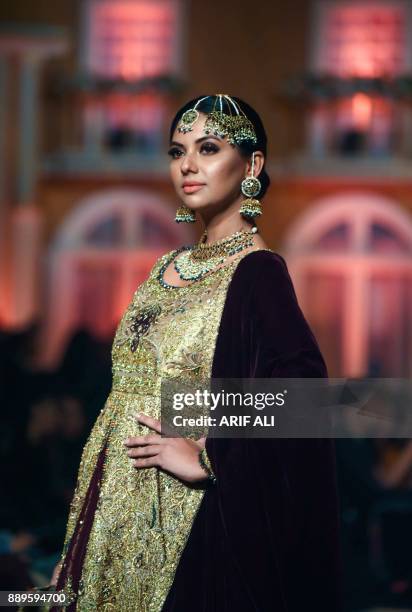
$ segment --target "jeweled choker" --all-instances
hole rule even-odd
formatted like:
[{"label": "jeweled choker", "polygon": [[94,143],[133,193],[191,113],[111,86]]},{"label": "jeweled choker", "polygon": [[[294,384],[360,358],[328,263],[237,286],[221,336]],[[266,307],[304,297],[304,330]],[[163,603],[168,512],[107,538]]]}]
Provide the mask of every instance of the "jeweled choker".
[{"label": "jeweled choker", "polygon": [[198,280],[223,263],[225,259],[253,245],[253,236],[257,233],[258,229],[255,225],[251,230],[240,230],[229,236],[212,243],[205,243],[207,236],[207,232],[205,231],[198,244],[194,247],[185,251],[174,259],[174,267],[179,276],[183,280],[187,280],[194,281]]}]

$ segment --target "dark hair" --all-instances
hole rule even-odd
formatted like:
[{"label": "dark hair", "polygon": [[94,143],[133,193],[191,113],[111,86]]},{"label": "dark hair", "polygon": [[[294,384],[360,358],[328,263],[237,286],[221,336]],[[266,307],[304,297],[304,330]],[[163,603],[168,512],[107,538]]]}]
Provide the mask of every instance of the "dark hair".
[{"label": "dark hair", "polygon": [[[262,151],[266,159],[267,149],[267,139],[266,132],[261,119],[257,112],[248,104],[237,97],[230,96],[236,103],[251,122],[254,128],[258,142],[255,144],[245,141],[237,146],[243,155],[249,157],[253,151]],[[175,130],[183,114],[190,109],[200,100],[206,98],[196,106],[198,111],[207,114],[216,108],[218,97],[216,94],[209,96],[200,96],[188,102],[178,110],[171,124],[170,131],[170,140],[172,140]],[[264,165],[258,177],[262,186],[259,197],[263,198],[270,184],[270,178],[266,171]],[[230,104],[224,99],[223,99],[226,104]]]}]

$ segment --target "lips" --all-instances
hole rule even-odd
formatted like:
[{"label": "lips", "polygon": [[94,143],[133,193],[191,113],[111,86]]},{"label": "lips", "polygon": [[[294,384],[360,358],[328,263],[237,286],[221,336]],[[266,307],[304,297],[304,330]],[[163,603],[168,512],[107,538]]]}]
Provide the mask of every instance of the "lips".
[{"label": "lips", "polygon": [[195,193],[201,189],[204,185],[204,184],[192,182],[188,182],[183,184],[183,190],[186,194],[190,194]]}]

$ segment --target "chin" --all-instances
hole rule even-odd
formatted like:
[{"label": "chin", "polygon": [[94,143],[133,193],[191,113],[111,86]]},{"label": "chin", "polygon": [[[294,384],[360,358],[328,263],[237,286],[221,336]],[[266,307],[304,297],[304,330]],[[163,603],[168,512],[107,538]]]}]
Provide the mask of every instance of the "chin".
[{"label": "chin", "polygon": [[210,215],[213,215],[220,211],[219,210],[219,209],[209,203],[201,205],[194,207],[192,207],[193,211],[194,211],[198,212],[201,216],[205,215],[206,217],[210,217]]},{"label": "chin", "polygon": [[195,198],[182,198],[182,200],[183,204],[194,211],[197,210],[201,210],[208,207],[208,204],[204,202],[198,200],[197,202]]}]

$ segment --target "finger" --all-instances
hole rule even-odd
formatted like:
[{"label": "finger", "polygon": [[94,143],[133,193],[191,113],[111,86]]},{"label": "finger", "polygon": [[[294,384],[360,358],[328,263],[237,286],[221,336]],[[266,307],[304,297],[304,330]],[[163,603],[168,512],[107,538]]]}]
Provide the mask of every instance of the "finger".
[{"label": "finger", "polygon": [[146,434],[148,435],[127,438],[124,442],[125,447],[143,446],[144,445],[157,444],[161,443],[162,439],[161,436],[154,434]]},{"label": "finger", "polygon": [[160,452],[161,448],[159,445],[151,445],[147,446],[138,448],[134,448],[127,451],[127,455],[131,458],[143,457],[154,456]]},{"label": "finger", "polygon": [[206,438],[205,436],[196,440],[196,442],[200,447],[204,449],[205,447]]},{"label": "finger", "polygon": [[133,462],[133,466],[137,468],[141,468],[156,467],[159,465],[158,456],[154,456],[156,457],[139,458],[134,460]]},{"label": "finger", "polygon": [[161,424],[159,420],[144,414],[137,414],[136,418],[140,424],[141,423],[146,426],[160,434],[161,434]]}]

